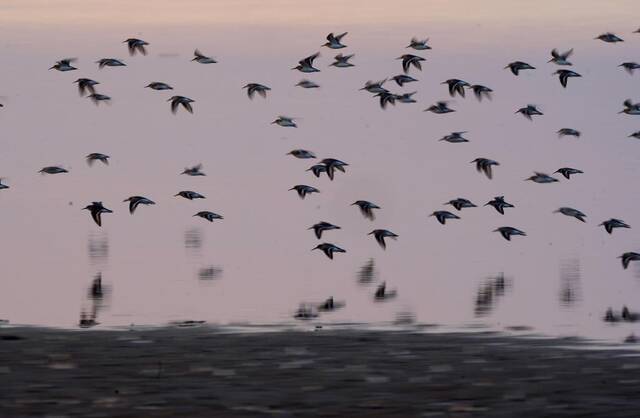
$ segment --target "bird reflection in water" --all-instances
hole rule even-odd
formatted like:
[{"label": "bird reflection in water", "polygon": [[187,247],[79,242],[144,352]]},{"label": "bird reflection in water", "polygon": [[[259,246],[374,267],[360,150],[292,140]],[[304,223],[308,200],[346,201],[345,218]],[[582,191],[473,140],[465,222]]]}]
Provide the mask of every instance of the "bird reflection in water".
[{"label": "bird reflection in water", "polygon": [[358,283],[365,285],[369,284],[373,282],[377,275],[375,268],[375,262],[373,258],[371,258],[361,267],[357,274]]},{"label": "bird reflection in water", "polygon": [[559,302],[562,307],[569,308],[573,306],[577,302],[581,300],[581,290],[580,285],[581,275],[579,258],[571,258],[561,261],[560,267],[560,281]]},{"label": "bird reflection in water", "polygon": [[106,300],[110,293],[110,289],[102,284],[102,274],[100,271],[95,277],[89,287],[87,294],[87,298],[90,305],[90,309],[82,309],[80,316],[79,325],[82,328],[89,328],[99,324],[97,320],[99,312],[106,307]]},{"label": "bird reflection in water", "polygon": [[188,253],[193,254],[198,254],[203,244],[202,231],[198,228],[190,228],[185,231],[184,238],[184,246]]},{"label": "bird reflection in water", "polygon": [[500,273],[498,276],[490,278],[480,285],[475,301],[475,307],[474,312],[476,317],[480,317],[488,315],[492,312],[498,299],[504,295],[506,290],[511,286],[510,281],[504,277],[504,273]]},{"label": "bird reflection in water", "polygon": [[105,266],[109,256],[109,246],[108,237],[105,233],[101,232],[99,233],[91,233],[88,238],[88,242],[87,246],[90,263],[93,266]]}]

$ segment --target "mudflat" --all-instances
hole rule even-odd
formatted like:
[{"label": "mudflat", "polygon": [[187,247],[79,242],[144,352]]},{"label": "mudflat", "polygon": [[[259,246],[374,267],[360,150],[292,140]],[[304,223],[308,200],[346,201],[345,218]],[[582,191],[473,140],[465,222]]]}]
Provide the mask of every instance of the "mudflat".
[{"label": "mudflat", "polygon": [[571,339],[532,339],[489,333],[427,333],[383,331],[334,330],[231,333],[205,326],[121,331],[86,330],[78,331],[21,327],[0,329],[0,417],[306,417],[556,417],[640,417],[640,353],[630,349],[587,348],[586,343]]}]

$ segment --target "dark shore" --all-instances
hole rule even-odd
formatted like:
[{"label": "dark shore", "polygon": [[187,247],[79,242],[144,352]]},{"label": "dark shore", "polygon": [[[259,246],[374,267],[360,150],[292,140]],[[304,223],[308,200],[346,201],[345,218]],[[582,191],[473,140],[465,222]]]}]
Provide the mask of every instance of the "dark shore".
[{"label": "dark shore", "polygon": [[585,344],[575,340],[522,338],[489,333],[449,333],[435,334],[346,330],[309,332],[226,333],[209,327],[168,328],[134,331],[71,331],[35,328],[0,328],[0,417],[299,417],[312,416],[335,417],[564,417],[640,417],[640,358],[635,350],[585,349]]}]

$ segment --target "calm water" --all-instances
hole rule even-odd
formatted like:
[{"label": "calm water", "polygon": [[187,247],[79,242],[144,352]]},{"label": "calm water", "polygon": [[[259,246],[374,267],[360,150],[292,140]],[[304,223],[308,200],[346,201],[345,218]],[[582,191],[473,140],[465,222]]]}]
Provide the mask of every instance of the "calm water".
[{"label": "calm water", "polygon": [[[3,55],[0,124],[0,174],[11,189],[0,191],[0,273],[0,317],[15,323],[76,327],[81,314],[96,317],[101,326],[163,323],[194,318],[215,323],[288,323],[299,302],[319,302],[330,295],[347,302],[345,309],[323,316],[321,321],[382,323],[409,316],[418,322],[457,326],[479,323],[498,328],[525,325],[544,333],[617,339],[640,330],[635,324],[606,325],[600,320],[607,307],[640,309],[640,277],[635,266],[623,271],[617,256],[640,248],[638,198],[634,187],[640,176],[640,142],[626,137],[640,128],[640,118],[617,114],[625,98],[640,100],[640,73],[630,76],[616,66],[624,61],[640,61],[639,6],[636,2],[569,1],[543,7],[520,1],[464,2],[385,1],[323,2],[323,7],[282,0],[268,2],[182,1],[137,2],[73,2],[9,1],[0,6]],[[383,111],[369,94],[358,90],[364,82],[400,74],[399,57],[412,36],[429,37],[433,50],[418,54],[427,58],[422,71],[409,73],[421,81],[392,91],[416,91],[417,104],[400,104]],[[299,59],[316,52],[328,32],[348,31],[345,53],[355,53],[353,69],[328,68],[336,52],[322,48],[318,73],[307,77],[290,69]],[[439,84],[450,77],[493,87],[495,100],[479,103],[472,97],[450,101],[457,113],[439,116],[421,110],[448,96],[446,86]],[[517,206],[502,216],[488,206],[463,210],[460,220],[441,225],[427,215],[451,199],[464,196],[480,206],[498,194]],[[298,147],[351,164],[333,182],[304,171],[314,162],[284,155]],[[546,63],[551,48],[574,49],[573,69],[584,75],[563,89],[552,74],[558,67]],[[312,248],[318,243],[308,227],[323,219],[344,228],[326,233],[326,239],[348,250],[331,261]],[[170,114],[167,94],[142,88],[151,81],[167,81],[177,93],[193,98],[195,113]],[[112,96],[112,106],[95,106],[79,96],[73,81],[80,76],[100,81],[98,92]],[[550,173],[566,165],[586,172],[553,185],[523,182],[534,170]],[[151,43],[148,56],[129,57],[121,41],[134,35]],[[499,160],[492,182],[476,172],[469,162],[478,156]],[[100,229],[81,208],[97,199],[116,212],[104,216]],[[388,228],[401,236],[383,251],[367,233],[376,228]],[[351,203],[362,198],[381,205],[375,223],[364,219]],[[373,304],[375,285],[384,280],[399,292],[395,300]],[[251,81],[272,87],[268,99],[248,100],[242,86]],[[142,194],[158,203],[130,215],[123,198]],[[508,242],[490,231],[506,224],[526,231],[529,236]],[[613,216],[635,227],[608,235],[597,224]],[[545,115],[530,122],[512,112],[528,103],[539,104]],[[561,206],[574,206],[587,214],[587,224],[551,212]],[[67,56],[79,58],[73,72],[46,71],[54,61]],[[516,59],[538,67],[516,78],[502,67]],[[88,167],[82,158],[92,151],[111,155],[111,164]],[[322,191],[303,200],[287,190],[295,184],[313,185]],[[219,59],[219,64],[199,65],[190,61],[194,47]],[[129,66],[98,70],[94,60],[105,57],[122,58]],[[467,131],[468,144],[450,144],[436,141],[452,131]],[[269,125],[280,114],[298,117],[298,130]],[[605,44],[592,38],[610,30],[625,38],[624,44]],[[36,171],[54,163],[68,168],[69,174],[42,176]],[[208,198],[192,202],[172,196],[180,190],[196,190]],[[184,167],[202,162],[206,177],[180,176]],[[191,215],[209,209],[226,217],[212,224]],[[582,130],[582,138],[558,138],[555,132],[563,126]],[[293,86],[304,77],[322,85],[314,91]],[[102,275],[103,289],[97,298],[91,287],[95,275]]]}]

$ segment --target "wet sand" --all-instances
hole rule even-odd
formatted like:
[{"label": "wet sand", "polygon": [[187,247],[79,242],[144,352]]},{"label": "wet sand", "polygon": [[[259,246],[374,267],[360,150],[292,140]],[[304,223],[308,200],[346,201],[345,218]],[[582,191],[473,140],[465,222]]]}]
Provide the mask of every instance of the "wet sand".
[{"label": "wet sand", "polygon": [[171,327],[149,330],[109,331],[20,328],[0,328],[0,417],[177,417],[302,417],[306,416],[341,417],[478,417],[552,417],[556,416],[637,417],[640,410],[640,352],[624,349],[586,349],[586,343],[573,339],[532,339],[489,333],[426,333],[337,330],[230,333],[207,327],[178,328]]}]

